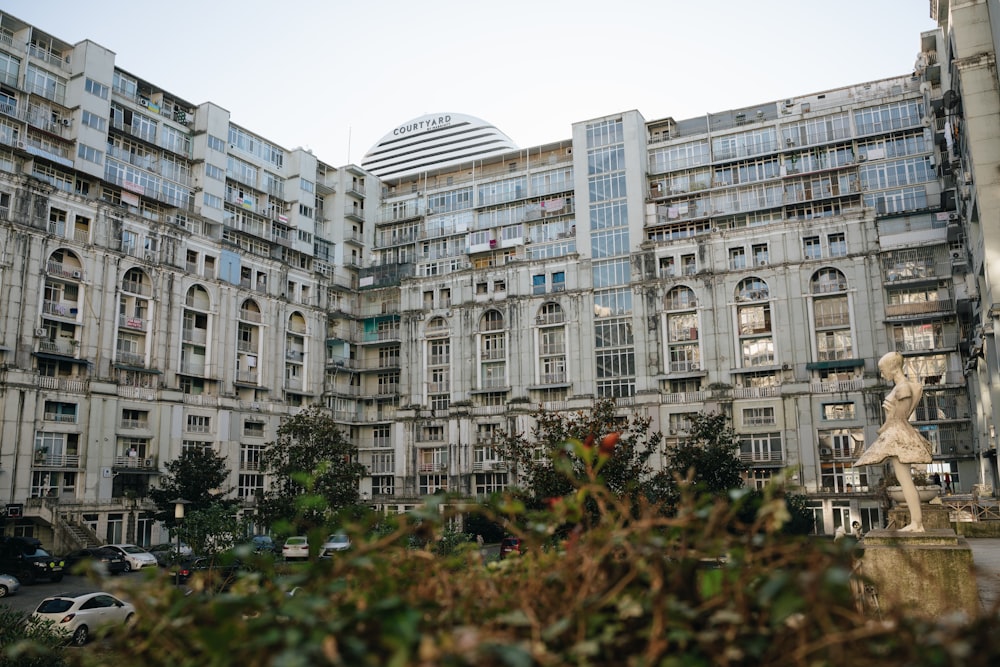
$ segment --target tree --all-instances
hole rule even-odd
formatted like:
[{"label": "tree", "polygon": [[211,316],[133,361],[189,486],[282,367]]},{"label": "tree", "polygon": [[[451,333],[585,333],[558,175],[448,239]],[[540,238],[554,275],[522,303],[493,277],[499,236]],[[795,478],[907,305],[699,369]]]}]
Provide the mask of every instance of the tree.
[{"label": "tree", "polygon": [[220,504],[226,507],[235,507],[238,500],[224,498],[233,489],[224,486],[229,477],[230,472],[226,465],[226,459],[208,448],[193,447],[184,450],[179,458],[166,462],[165,466],[168,474],[161,479],[159,488],[150,490],[150,496],[157,508],[156,519],[162,521],[172,530],[176,522],[174,517],[175,499],[180,498],[189,501],[185,508],[185,516]]},{"label": "tree", "polygon": [[270,487],[261,498],[259,514],[264,522],[274,525],[284,521],[291,524],[289,528],[301,532],[325,525],[333,514],[357,502],[359,498],[359,481],[366,472],[364,466],[357,461],[357,447],[353,445],[326,412],[316,407],[299,413],[283,422],[277,431],[277,439],[266,446],[261,458],[262,470],[270,476]]},{"label": "tree", "polygon": [[698,413],[692,416],[689,435],[665,451],[663,470],[657,474],[651,486],[653,490],[651,495],[671,506],[676,506],[680,498],[681,484],[689,484],[697,494],[724,495],[730,490],[743,487],[747,466],[738,458],[739,446],[738,437],[724,415],[716,413]]},{"label": "tree", "polygon": [[614,453],[601,469],[601,478],[608,489],[619,496],[642,491],[644,482],[651,474],[649,459],[660,445],[662,434],[650,431],[650,418],[618,416],[615,404],[609,400],[600,400],[588,411],[579,411],[571,414],[539,412],[530,438],[520,433],[501,433],[497,448],[504,457],[516,463],[523,486],[532,494],[533,505],[540,508],[547,499],[565,496],[586,479],[586,463],[567,442],[578,441],[585,447],[599,447],[604,441]]}]

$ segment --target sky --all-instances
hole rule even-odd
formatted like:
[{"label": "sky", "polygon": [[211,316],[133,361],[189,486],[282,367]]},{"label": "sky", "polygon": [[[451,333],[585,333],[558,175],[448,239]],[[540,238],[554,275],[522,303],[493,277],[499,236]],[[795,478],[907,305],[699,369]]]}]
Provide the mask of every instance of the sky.
[{"label": "sky", "polygon": [[505,0],[490,2],[478,0],[175,0],[159,3],[113,0],[0,0],[0,9],[70,44],[87,38],[115,52],[117,66],[194,105],[210,101],[232,112],[231,121],[287,149],[305,147],[329,165],[361,164],[364,154],[395,127],[427,113],[460,113],[480,117],[505,133],[521,148],[570,139],[572,123],[634,109],[648,121],[669,117],[680,120],[912,72],[923,31],[934,29],[927,0]]}]

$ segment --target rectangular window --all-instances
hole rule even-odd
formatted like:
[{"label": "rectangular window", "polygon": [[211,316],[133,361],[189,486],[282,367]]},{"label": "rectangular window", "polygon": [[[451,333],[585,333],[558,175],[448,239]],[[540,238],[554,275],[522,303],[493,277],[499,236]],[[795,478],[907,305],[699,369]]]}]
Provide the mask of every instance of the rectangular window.
[{"label": "rectangular window", "polygon": [[758,407],[754,408],[743,408],[743,426],[758,426],[771,425],[775,424],[775,412],[773,407]]},{"label": "rectangular window", "polygon": [[828,235],[828,244],[830,256],[835,257],[847,256],[846,238],[844,233],[835,233]]},{"label": "rectangular window", "polygon": [[210,433],[210,427],[211,417],[202,415],[187,415],[187,426],[186,430],[189,432],[206,433]]},{"label": "rectangular window", "polygon": [[820,238],[817,236],[811,236],[809,237],[804,237],[802,241],[803,244],[804,259],[817,259],[821,258],[821,251]]},{"label": "rectangular window", "polygon": [[226,149],[226,141],[213,135],[209,134],[207,137],[207,145],[208,149],[219,152],[225,153]]},{"label": "rectangular window", "polygon": [[747,261],[745,249],[743,247],[729,248],[729,266],[730,270],[739,270],[747,268]]},{"label": "rectangular window", "polygon": [[824,420],[851,420],[855,419],[855,404],[851,402],[845,403],[827,403],[822,406]]},{"label": "rectangular window", "polygon": [[81,115],[81,122],[87,126],[103,132],[107,129],[107,119],[84,109]]},{"label": "rectangular window", "polygon": [[109,86],[100,83],[88,77],[85,80],[85,91],[107,101],[109,95]]},{"label": "rectangular window", "polygon": [[372,494],[376,496],[390,496],[394,495],[394,476],[390,475],[380,475],[376,476],[372,476]]},{"label": "rectangular window", "polygon": [[753,244],[752,250],[754,265],[758,267],[769,265],[769,253],[767,244]]},{"label": "rectangular window", "polygon": [[100,151],[85,144],[81,143],[78,146],[78,150],[77,154],[79,158],[100,165],[103,161],[103,153]]}]

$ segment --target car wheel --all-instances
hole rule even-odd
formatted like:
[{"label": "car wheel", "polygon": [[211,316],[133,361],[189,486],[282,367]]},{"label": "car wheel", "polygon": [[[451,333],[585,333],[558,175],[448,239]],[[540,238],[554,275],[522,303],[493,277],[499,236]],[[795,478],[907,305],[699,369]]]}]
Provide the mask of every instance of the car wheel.
[{"label": "car wheel", "polygon": [[127,560],[124,566],[123,573],[127,573],[131,572],[132,568],[130,563]]},{"label": "car wheel", "polygon": [[7,586],[0,584],[0,598],[6,597],[9,593]]},{"label": "car wheel", "polygon": [[125,621],[125,626],[131,628],[134,624],[135,619],[134,618],[134,613],[130,613],[126,616]]},{"label": "car wheel", "polygon": [[18,574],[18,578],[20,582],[26,585],[31,585],[36,582],[36,578],[34,572],[30,570],[25,570]]},{"label": "car wheel", "polygon": [[81,625],[73,632],[72,639],[73,644],[80,646],[86,644],[89,638],[89,631],[87,625]]}]

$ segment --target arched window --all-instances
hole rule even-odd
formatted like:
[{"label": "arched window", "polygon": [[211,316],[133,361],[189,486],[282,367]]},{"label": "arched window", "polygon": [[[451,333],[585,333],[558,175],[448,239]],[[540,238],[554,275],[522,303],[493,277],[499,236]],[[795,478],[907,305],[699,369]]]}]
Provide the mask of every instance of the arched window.
[{"label": "arched window", "polygon": [[188,307],[204,311],[210,310],[211,302],[209,295],[206,289],[200,285],[193,285],[188,291],[186,296],[185,305]]},{"label": "arched window", "polygon": [[756,277],[748,277],[740,282],[736,289],[736,300],[740,302],[755,301],[765,301],[769,300],[769,289],[767,283]]},{"label": "arched window", "polygon": [[694,292],[688,287],[683,285],[675,287],[668,292],[665,298],[665,309],[670,310],[685,310],[697,307],[697,299]]},{"label": "arched window", "polygon": [[558,303],[553,302],[549,302],[544,304],[538,309],[538,313],[536,317],[536,324],[541,325],[545,325],[560,324],[565,322],[565,317],[563,309]]},{"label": "arched window", "polygon": [[842,292],[847,290],[847,280],[842,272],[834,268],[825,268],[815,272],[811,280],[810,287],[811,294],[820,294],[838,292]]},{"label": "arched window", "polygon": [[503,314],[497,310],[491,309],[483,314],[480,320],[480,331],[494,331],[501,330],[505,327]]}]

